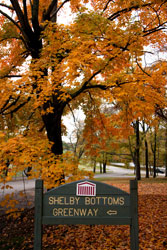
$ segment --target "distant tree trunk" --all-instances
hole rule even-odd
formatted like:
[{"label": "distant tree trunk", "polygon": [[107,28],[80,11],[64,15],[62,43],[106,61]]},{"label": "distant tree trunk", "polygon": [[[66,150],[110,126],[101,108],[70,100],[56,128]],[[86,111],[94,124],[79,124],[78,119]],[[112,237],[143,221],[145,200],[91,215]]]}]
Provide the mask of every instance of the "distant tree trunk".
[{"label": "distant tree trunk", "polygon": [[154,140],[153,155],[153,178],[157,177],[156,176],[156,158],[157,144],[157,137],[156,130],[155,128],[154,136]]},{"label": "distant tree trunk", "polygon": [[145,141],[145,159],[146,173],[146,178],[149,178],[149,169],[148,156],[148,144],[146,138]]},{"label": "distant tree trunk", "polygon": [[102,162],[100,162],[100,173],[102,173]]},{"label": "distant tree trunk", "polygon": [[8,158],[6,162],[5,174],[6,178],[8,175],[10,162]]},{"label": "distant tree trunk", "polygon": [[107,154],[105,153],[103,153],[103,173],[106,173],[107,159]]},{"label": "distant tree trunk", "polygon": [[96,173],[96,159],[94,159],[93,162],[93,172]]},{"label": "distant tree trunk", "polygon": [[149,178],[149,169],[148,154],[148,144],[146,136],[145,123],[143,120],[143,130],[144,134],[145,138],[144,136],[145,140],[144,138],[145,150],[145,159],[146,173],[146,178]]},{"label": "distant tree trunk", "polygon": [[139,180],[141,179],[140,166],[140,141],[139,126],[139,121],[137,118],[136,123],[136,179]]},{"label": "distant tree trunk", "polygon": [[103,173],[106,173],[106,162],[103,162]]},{"label": "distant tree trunk", "polygon": [[129,145],[130,154],[133,161],[135,167],[134,168],[134,175],[136,175],[136,158],[135,154],[136,156],[136,151],[133,151],[131,142],[130,137],[128,137]]}]

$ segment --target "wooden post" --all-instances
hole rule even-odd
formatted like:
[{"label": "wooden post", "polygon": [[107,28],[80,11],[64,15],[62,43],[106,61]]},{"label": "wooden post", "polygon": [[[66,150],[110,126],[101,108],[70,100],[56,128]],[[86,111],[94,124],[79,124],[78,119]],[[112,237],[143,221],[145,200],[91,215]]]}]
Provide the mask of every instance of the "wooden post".
[{"label": "wooden post", "polygon": [[139,231],[138,224],[138,185],[137,180],[131,180],[130,183],[130,206],[132,222],[130,228],[130,239],[131,237],[130,245],[130,249],[133,250],[139,250],[139,240],[138,235]]},{"label": "wooden post", "polygon": [[42,248],[42,211],[43,189],[43,180],[36,180],[35,187],[35,221],[34,238],[34,250],[41,250]]}]

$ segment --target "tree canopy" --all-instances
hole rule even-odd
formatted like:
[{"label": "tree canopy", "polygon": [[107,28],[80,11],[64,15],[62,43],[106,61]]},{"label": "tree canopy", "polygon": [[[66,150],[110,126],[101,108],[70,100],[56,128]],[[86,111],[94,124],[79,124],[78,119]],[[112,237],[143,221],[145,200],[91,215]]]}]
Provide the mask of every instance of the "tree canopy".
[{"label": "tree canopy", "polygon": [[[153,110],[165,107],[166,61],[159,62],[153,67],[143,67],[142,57],[154,50],[164,51],[167,37],[165,32],[167,19],[166,13],[167,1],[151,0],[126,1],[122,0],[110,1],[112,0],[77,1],[67,0],[63,1],[53,0],[46,1],[40,0],[16,0],[4,1],[0,0],[0,40],[1,46],[0,59],[0,105],[1,151],[0,160],[2,164],[1,169],[6,170],[8,160],[15,166],[38,166],[40,174],[41,169],[45,169],[43,175],[49,177],[56,173],[58,179],[63,175],[80,175],[72,164],[66,173],[59,156],[63,154],[62,137],[65,127],[62,123],[62,116],[81,105],[89,120],[89,99],[95,99],[99,106],[104,101],[108,103],[116,102],[126,106],[125,112],[130,113],[134,110],[134,116],[139,117],[146,113],[152,114]],[[66,5],[74,16],[73,21],[66,25],[60,24],[59,19],[68,19],[69,12],[65,9]],[[52,172],[47,173],[49,164]],[[59,160],[60,168],[55,167]]]}]

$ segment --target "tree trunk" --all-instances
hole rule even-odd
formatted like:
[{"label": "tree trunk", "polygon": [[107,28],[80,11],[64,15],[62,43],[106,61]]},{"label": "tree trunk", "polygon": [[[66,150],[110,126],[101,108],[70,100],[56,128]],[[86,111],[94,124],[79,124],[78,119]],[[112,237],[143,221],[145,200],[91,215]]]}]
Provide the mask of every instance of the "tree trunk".
[{"label": "tree trunk", "polygon": [[[54,112],[52,113],[46,113],[46,114],[42,116],[42,118],[46,128],[48,140],[53,143],[52,147],[51,148],[52,152],[57,156],[61,155],[63,154],[63,150],[62,135],[61,122],[63,111],[65,107],[65,105],[62,105],[60,102],[60,104],[55,106],[54,108]],[[46,107],[43,109],[46,110]]]},{"label": "tree trunk", "polygon": [[100,161],[100,173],[102,173],[102,163]]},{"label": "tree trunk", "polygon": [[103,162],[103,173],[106,173],[106,164],[107,166],[106,162]]},{"label": "tree trunk", "polygon": [[129,135],[128,139],[129,145],[129,149],[130,153],[134,166],[134,175],[136,175],[136,150],[133,151],[131,142],[130,137]]},{"label": "tree trunk", "polygon": [[137,118],[136,123],[136,179],[139,180],[141,179],[140,166],[140,141],[139,126],[139,121]]},{"label": "tree trunk", "polygon": [[[52,143],[51,151],[58,157],[63,154],[63,150],[62,133],[62,129],[61,124],[62,116],[65,105],[62,105],[61,103],[55,107],[54,105],[54,112],[52,113],[46,113],[46,114],[42,116],[43,122],[44,122],[47,133],[48,140]],[[64,172],[63,172],[60,177],[58,181],[57,180],[58,185],[64,184],[65,179],[65,175]],[[46,107],[43,109],[46,110]],[[54,189],[54,186],[53,187]]]},{"label": "tree trunk", "polygon": [[145,141],[145,158],[146,172],[146,178],[149,178],[149,170],[148,157],[148,144],[146,138]]},{"label": "tree trunk", "polygon": [[155,179],[156,175],[156,158],[157,144],[157,136],[156,131],[155,129],[154,136],[154,143],[153,156],[154,160],[153,167],[153,176]]},{"label": "tree trunk", "polygon": [[107,159],[106,153],[103,153],[103,173],[106,173]]},{"label": "tree trunk", "polygon": [[96,159],[94,159],[93,162],[94,163],[93,168],[93,172],[96,173]]}]

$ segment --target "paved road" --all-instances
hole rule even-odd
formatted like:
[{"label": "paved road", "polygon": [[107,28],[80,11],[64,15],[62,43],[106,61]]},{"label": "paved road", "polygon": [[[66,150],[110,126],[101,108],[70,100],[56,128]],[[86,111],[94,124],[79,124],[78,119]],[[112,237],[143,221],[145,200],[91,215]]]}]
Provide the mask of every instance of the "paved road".
[{"label": "paved road", "polygon": [[[35,180],[27,180],[25,176],[24,180],[15,180],[7,183],[7,185],[9,185],[13,187],[13,189],[1,189],[2,185],[1,183],[0,186],[0,198],[1,198],[6,194],[16,193],[20,191],[27,190],[29,190],[34,191],[35,187]],[[110,177],[121,178],[134,177],[134,170],[130,169],[126,169],[118,167],[112,166],[108,166],[107,168],[107,172],[109,173],[103,174],[95,174],[95,178],[106,178]],[[145,171],[141,171],[141,175],[145,176]]]},{"label": "paved road", "polygon": [[24,178],[25,179],[17,179],[13,181],[8,182],[6,185],[8,185],[14,188],[11,189],[9,188],[2,189],[3,184],[0,184],[0,198],[6,194],[16,193],[20,191],[27,190],[32,190],[30,189],[34,190],[35,186],[35,182],[34,178],[33,180],[28,180]]},{"label": "paved road", "polygon": [[95,178],[99,178],[103,177],[105,178],[108,177],[106,178],[110,177],[121,178],[133,177],[134,175],[134,170],[130,169],[126,169],[118,167],[112,166],[107,166],[107,173],[105,174],[95,174]]},{"label": "paved road", "polygon": [[[1,198],[6,194],[16,193],[20,191],[27,190],[34,190],[35,186],[35,180],[27,180],[25,176],[24,179],[17,179],[13,181],[7,183],[7,185],[14,187],[11,189],[9,188],[1,189],[1,187],[4,185],[0,184],[0,199]],[[96,178],[107,177],[123,177],[121,178],[128,177],[133,177],[133,170],[120,168],[119,167],[109,166],[108,165],[107,170],[110,173],[102,174],[96,174],[95,176]]]}]

